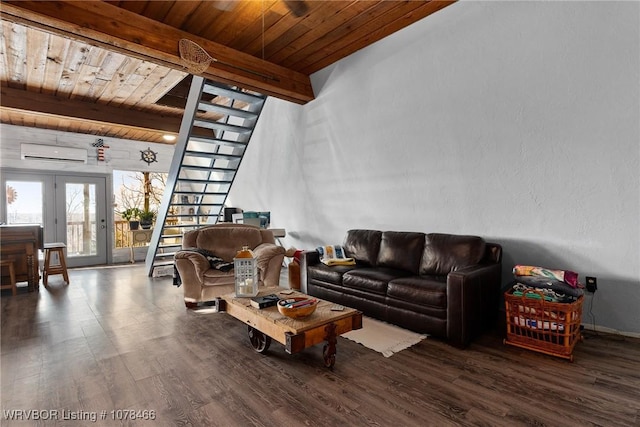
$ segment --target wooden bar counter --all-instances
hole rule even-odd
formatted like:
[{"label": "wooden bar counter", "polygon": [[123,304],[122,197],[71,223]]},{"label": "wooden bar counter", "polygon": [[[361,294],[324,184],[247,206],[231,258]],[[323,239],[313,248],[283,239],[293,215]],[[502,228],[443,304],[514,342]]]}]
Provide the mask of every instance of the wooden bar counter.
[{"label": "wooden bar counter", "polygon": [[13,260],[17,282],[27,281],[30,292],[39,290],[39,271],[38,250],[43,248],[43,228],[39,225],[29,225],[18,224],[14,225],[0,225],[0,259],[5,260]]}]

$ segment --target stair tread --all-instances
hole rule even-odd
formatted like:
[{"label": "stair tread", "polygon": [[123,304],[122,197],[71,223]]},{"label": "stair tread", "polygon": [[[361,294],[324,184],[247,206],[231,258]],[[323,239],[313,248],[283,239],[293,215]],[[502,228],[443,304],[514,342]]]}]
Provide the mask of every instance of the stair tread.
[{"label": "stair tread", "polygon": [[[181,228],[196,227],[200,227],[206,225],[213,225],[211,224],[205,223],[202,223],[198,224],[180,224],[172,226],[170,227],[175,228]],[[172,218],[177,217],[192,217],[195,215],[171,215],[170,217]]]},{"label": "stair tread", "polygon": [[221,173],[236,172],[238,168],[228,168],[214,167],[210,167],[195,165],[182,165],[182,169],[187,169],[196,171],[211,172],[223,172]]},{"label": "stair tread", "polygon": [[208,101],[201,100],[199,106],[200,109],[211,112],[215,112],[231,116],[241,117],[245,119],[249,119],[256,118],[257,114],[251,111],[213,103]]},{"label": "stair tread", "polygon": [[246,147],[247,143],[242,141],[234,141],[217,138],[213,137],[209,138],[200,136],[191,136],[188,141],[198,142],[217,145],[222,145],[238,147]]},{"label": "stair tread", "polygon": [[238,133],[246,133],[251,132],[254,128],[225,123],[215,120],[211,120],[199,118],[194,120],[193,125],[195,127],[210,129],[219,130],[223,130]]},{"label": "stair tread", "polygon": [[264,97],[262,96],[250,94],[245,92],[241,92],[230,88],[224,88],[216,85],[211,82],[206,82],[203,88],[203,92],[210,94],[228,97],[234,99],[252,104],[264,102]]},{"label": "stair tread", "polygon": [[191,150],[185,150],[185,156],[213,158],[229,159],[234,160],[241,159],[242,155],[233,154],[213,153],[205,151]]},{"label": "stair tread", "polygon": [[229,193],[225,192],[213,192],[193,191],[180,191],[176,190],[175,192],[174,190],[174,194],[194,195],[213,196],[217,196],[226,195]]},{"label": "stair tread", "polygon": [[175,252],[166,252],[162,253],[158,253],[156,254],[156,258],[162,258],[173,257],[175,254]]},{"label": "stair tread", "polygon": [[182,178],[177,180],[177,182],[181,182],[188,183],[188,182],[193,183],[197,183],[204,184],[202,183],[209,184],[229,184],[233,182],[229,180],[208,180],[188,179],[184,179]]},{"label": "stair tread", "polygon": [[159,267],[173,266],[174,263],[172,262],[158,262],[160,263],[155,263],[153,266],[154,268]]}]

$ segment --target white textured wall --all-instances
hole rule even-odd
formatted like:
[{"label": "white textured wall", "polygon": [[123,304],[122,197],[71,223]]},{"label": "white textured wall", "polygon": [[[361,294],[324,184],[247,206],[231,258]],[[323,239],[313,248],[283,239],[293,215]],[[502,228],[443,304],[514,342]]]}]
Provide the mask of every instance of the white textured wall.
[{"label": "white textured wall", "polygon": [[591,324],[590,303],[596,326],[639,335],[640,331],[640,3],[632,2],[459,2],[313,75],[317,99],[303,107],[269,98],[228,203],[246,210],[272,210],[272,225],[288,229],[285,244],[308,249],[322,243],[340,243],[349,228],[477,234],[504,245],[504,281],[509,280],[513,264],[530,264],[569,269],[598,278],[599,291],[586,300],[584,322]]}]

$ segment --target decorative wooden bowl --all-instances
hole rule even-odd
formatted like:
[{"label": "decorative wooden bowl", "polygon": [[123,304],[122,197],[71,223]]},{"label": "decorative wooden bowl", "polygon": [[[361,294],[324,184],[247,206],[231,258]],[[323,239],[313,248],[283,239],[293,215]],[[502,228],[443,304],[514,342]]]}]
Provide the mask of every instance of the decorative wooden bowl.
[{"label": "decorative wooden bowl", "polygon": [[282,299],[278,301],[277,308],[281,314],[291,318],[298,319],[309,316],[316,310],[319,300],[311,297],[292,297],[290,298]]}]

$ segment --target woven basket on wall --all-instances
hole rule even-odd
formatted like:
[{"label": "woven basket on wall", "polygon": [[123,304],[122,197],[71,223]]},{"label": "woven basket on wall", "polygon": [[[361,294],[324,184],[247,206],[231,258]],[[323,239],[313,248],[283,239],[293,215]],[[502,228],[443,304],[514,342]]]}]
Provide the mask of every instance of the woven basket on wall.
[{"label": "woven basket on wall", "polygon": [[206,70],[214,59],[200,46],[196,43],[187,39],[181,39],[179,42],[179,48],[180,56],[188,71],[193,74],[200,74]]}]

